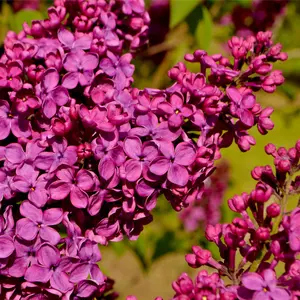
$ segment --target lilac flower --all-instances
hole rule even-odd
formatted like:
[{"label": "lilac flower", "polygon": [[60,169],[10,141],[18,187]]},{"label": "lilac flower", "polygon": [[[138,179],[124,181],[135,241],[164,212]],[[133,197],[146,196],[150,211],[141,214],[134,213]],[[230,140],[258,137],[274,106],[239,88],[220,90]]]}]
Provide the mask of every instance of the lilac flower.
[{"label": "lilac flower", "polygon": [[61,200],[66,198],[70,193],[70,200],[74,207],[81,208],[85,208],[88,203],[88,195],[85,191],[92,191],[94,185],[94,181],[93,174],[86,170],[80,170],[75,174],[74,168],[63,165],[56,171],[56,175],[58,180],[52,183],[49,187],[50,197],[55,200]]},{"label": "lilac flower", "polygon": [[40,99],[37,97],[35,95],[30,84],[24,84],[21,90],[11,93],[10,97],[16,104],[16,108],[17,112],[21,113],[25,113],[29,110],[32,109],[36,109],[40,107],[41,106]]},{"label": "lilac flower", "polygon": [[240,119],[243,124],[249,127],[253,126],[254,122],[254,117],[252,113],[249,109],[253,108],[255,104],[255,96],[250,92],[245,91],[245,92],[241,94],[236,88],[232,87],[231,87],[226,90],[228,96],[232,102],[231,103],[230,109],[232,113],[232,114],[236,114]]},{"label": "lilac flower", "polygon": [[82,280],[75,286],[73,290],[66,293],[66,298],[67,300],[72,299],[88,298],[90,297],[97,291],[98,287],[95,281],[91,280]]},{"label": "lilac flower", "polygon": [[5,162],[5,166],[9,169],[11,170],[16,168],[21,169],[24,164],[31,165],[39,154],[44,148],[36,141],[31,141],[27,143],[26,147],[26,151],[25,153],[21,145],[16,143],[12,143],[5,147],[4,156],[6,160]]},{"label": "lilac flower", "polygon": [[43,112],[47,118],[52,118],[56,113],[57,109],[57,105],[60,106],[65,105],[69,101],[69,97],[68,92],[64,87],[58,86],[59,80],[59,74],[56,69],[50,67],[44,74],[41,83],[41,97],[43,101]]},{"label": "lilac flower", "polygon": [[277,280],[276,275],[274,271],[269,269],[263,271],[262,275],[255,273],[245,273],[242,278],[242,282],[243,286],[238,289],[238,294],[241,299],[250,299],[257,300],[262,299],[279,300],[290,299],[290,294],[287,290],[283,288],[277,287]]},{"label": "lilac flower", "polygon": [[[287,231],[288,231],[290,247],[293,251],[299,251],[300,249],[300,208],[297,208],[293,210],[290,217],[286,217],[283,224]],[[289,220],[289,222],[286,221]]]},{"label": "lilac flower", "polygon": [[128,137],[124,142],[124,152],[128,155],[130,159],[125,162],[124,167],[125,176],[127,180],[131,182],[135,182],[141,176],[144,166],[149,164],[158,154],[158,150],[156,144],[150,141],[142,144],[141,140],[137,137]]},{"label": "lilac flower", "polygon": [[72,50],[76,51],[78,49],[83,49],[81,50],[89,49],[92,41],[90,37],[91,36],[85,35],[77,39],[76,40],[73,34],[73,33],[63,27],[62,28],[58,30],[58,38],[59,40],[64,46],[67,50]]},{"label": "lilac flower", "polygon": [[107,120],[107,109],[103,107],[95,107],[91,110],[88,110],[85,105],[81,105],[79,109],[79,113],[81,117],[83,123],[85,127],[90,128],[98,129],[98,130],[106,132],[110,132],[115,130],[115,126]]},{"label": "lilac flower", "polygon": [[38,239],[31,241],[19,240],[21,239],[16,238],[14,242],[16,250],[16,257],[12,266],[10,266],[8,271],[9,275],[15,277],[19,278],[24,276],[26,271],[29,266],[36,263],[37,262],[36,257],[36,252],[40,243],[41,243],[39,239]]},{"label": "lilac flower", "polygon": [[183,95],[179,93],[175,93],[171,95],[170,99],[170,103],[166,102],[163,102],[158,105],[158,108],[168,115],[168,125],[174,128],[178,128],[183,124],[184,118],[186,118],[190,117],[193,113],[193,107],[190,105],[184,104],[184,102]]},{"label": "lilac flower", "polygon": [[73,284],[69,282],[69,278],[66,272],[70,270],[70,262],[67,258],[63,259],[60,258],[60,254],[57,248],[47,243],[43,243],[37,251],[37,264],[32,264],[27,270],[25,274],[25,280],[32,282],[40,282],[45,283],[50,280],[51,287],[60,291],[64,293],[73,288]]},{"label": "lilac flower", "polygon": [[153,174],[161,176],[167,173],[167,178],[170,182],[180,186],[185,186],[189,179],[189,174],[186,167],[191,165],[194,161],[196,157],[196,153],[194,148],[192,144],[186,142],[182,142],[177,145],[175,149],[172,143],[160,143],[160,150],[164,156],[160,156],[154,159],[150,164],[150,170]]},{"label": "lilac flower", "polygon": [[31,136],[31,127],[29,122],[27,118],[26,120],[26,115],[22,114],[10,109],[10,107],[7,101],[1,100],[0,101],[0,140],[6,139],[9,135],[11,131],[15,137],[25,137],[27,138]]},{"label": "lilac flower", "polygon": [[9,176],[5,171],[0,169],[0,205],[3,198],[8,199],[12,198],[14,195],[14,191],[12,191],[10,183],[11,183],[13,176]]},{"label": "lilac flower", "polygon": [[39,177],[39,172],[35,170],[31,165],[25,164],[21,168],[16,171],[16,176],[14,176],[12,183],[12,188],[17,191],[24,193],[28,193],[28,200],[33,204],[38,207],[43,207],[46,203],[48,199],[48,193],[46,187],[47,181],[44,174]]},{"label": "lilac flower", "polygon": [[20,76],[23,72],[23,64],[22,66],[20,62],[15,61],[13,62],[8,63],[7,68],[4,64],[0,63],[0,87],[8,87],[16,91],[19,90],[22,86],[22,81]]},{"label": "lilac flower", "polygon": [[16,234],[22,239],[27,241],[31,241],[35,239],[37,235],[43,240],[49,242],[54,245],[58,243],[60,239],[59,233],[54,229],[49,226],[60,224],[63,216],[63,210],[59,208],[51,208],[47,210],[43,211],[37,208],[28,201],[24,201],[20,207],[20,211],[21,215],[25,217],[19,220],[16,225]]},{"label": "lilac flower", "polygon": [[97,243],[93,242],[89,240],[86,240],[81,243],[78,253],[80,259],[80,263],[76,264],[73,270],[70,274],[70,281],[76,283],[87,278],[90,274],[92,280],[95,280],[99,284],[104,282],[104,277],[99,268],[97,264],[101,259],[101,255]]},{"label": "lilac flower", "polygon": [[38,168],[44,170],[48,170],[50,174],[51,173],[55,171],[61,164],[66,164],[71,166],[74,165],[77,160],[77,147],[75,146],[68,146],[67,141],[64,139],[60,139],[62,140],[57,140],[52,143],[52,148],[53,152],[46,151],[39,154],[34,163],[34,165]]},{"label": "lilac flower", "polygon": [[141,14],[145,10],[144,3],[142,0],[124,0],[123,2],[122,11],[127,15],[131,15],[133,11],[134,12],[138,14]]},{"label": "lilac flower", "polygon": [[160,123],[159,124],[158,119],[156,115],[152,113],[148,113],[147,115],[142,115],[138,116],[136,122],[139,127],[132,128],[129,133],[131,135],[135,135],[143,137],[146,136],[150,135],[151,136],[153,140],[162,140],[173,141],[177,139],[181,132],[181,130],[179,129],[175,131],[172,131],[169,129],[168,122],[164,121]]},{"label": "lilac flower", "polygon": [[94,75],[93,72],[94,69],[97,68],[99,60],[97,54],[91,53],[86,53],[80,49],[75,52],[71,52],[67,54],[63,62],[64,69],[69,72],[63,77],[62,84],[65,87],[69,89],[73,89],[80,83],[81,86],[89,85],[92,81]]},{"label": "lilac flower", "polygon": [[[14,252],[15,248],[13,241],[13,240],[10,236],[6,235],[0,235],[0,259],[5,259],[7,258]],[[0,264],[0,267],[2,267],[2,261]]]},{"label": "lilac flower", "polygon": [[112,77],[114,77],[115,82],[115,86],[118,91],[123,90],[127,85],[127,78],[131,77],[132,76],[134,71],[134,67],[130,62],[132,59],[132,55],[128,53],[129,54],[125,54],[118,59],[113,53],[109,52],[108,51],[107,56],[109,58],[103,58],[100,62],[100,68],[108,75]]}]

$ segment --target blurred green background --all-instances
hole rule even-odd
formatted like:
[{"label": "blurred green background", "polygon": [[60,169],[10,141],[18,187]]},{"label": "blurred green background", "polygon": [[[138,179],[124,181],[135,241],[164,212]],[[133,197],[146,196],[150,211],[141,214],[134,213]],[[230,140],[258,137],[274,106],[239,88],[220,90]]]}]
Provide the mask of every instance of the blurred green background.
[{"label": "blurred green background", "polygon": [[[163,88],[169,84],[167,72],[172,66],[183,59],[184,54],[201,48],[210,53],[227,53],[226,42],[233,35],[247,32],[248,28],[259,22],[251,17],[257,15],[255,11],[257,3],[263,1],[239,0],[234,1],[220,0],[150,0],[145,2],[149,9],[153,22],[150,29],[150,42],[148,47],[135,58],[136,71],[134,85],[140,88],[148,87]],[[167,201],[161,198],[154,212],[154,222],[147,226],[137,241],[133,242],[125,241],[111,244],[107,247],[101,247],[103,258],[100,265],[105,274],[116,280],[115,288],[122,299],[131,294],[136,295],[139,299],[148,300],[161,296],[168,300],[172,294],[171,283],[183,272],[194,273],[184,261],[184,256],[194,244],[199,244],[210,249],[217,255],[216,249],[203,240],[203,225],[194,232],[185,232],[182,223]],[[258,143],[248,153],[241,153],[236,145],[223,150],[223,158],[230,163],[230,181],[222,205],[222,221],[227,222],[231,220],[232,214],[226,206],[226,201],[234,195],[245,191],[249,193],[255,184],[250,175],[251,169],[258,165],[272,164],[272,157],[264,155],[264,147],[269,141],[279,146],[292,147],[300,136],[300,43],[299,39],[300,17],[300,1],[295,0],[283,5],[288,1],[269,1],[273,4],[277,2],[284,8],[267,27],[273,31],[275,41],[282,43],[284,51],[289,53],[289,61],[282,63],[278,63],[275,67],[283,71],[287,81],[274,94],[258,93],[257,100],[264,106],[272,106],[275,110],[272,119],[276,127],[265,136],[258,134],[256,128],[251,132]],[[1,2],[0,23],[0,41],[2,45],[8,30],[21,31],[24,20],[28,22],[34,19],[47,18],[47,9],[53,1],[37,1],[36,10],[22,4],[29,1]],[[237,24],[232,23],[233,12],[245,12],[244,21],[242,32]],[[197,66],[189,64],[192,70],[197,71]]]}]

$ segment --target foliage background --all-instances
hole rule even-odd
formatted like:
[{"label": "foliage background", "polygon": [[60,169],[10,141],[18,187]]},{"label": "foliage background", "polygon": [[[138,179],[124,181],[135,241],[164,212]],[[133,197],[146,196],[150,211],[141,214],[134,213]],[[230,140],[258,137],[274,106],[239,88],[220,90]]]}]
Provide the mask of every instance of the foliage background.
[{"label": "foliage background", "polygon": [[[206,50],[209,54],[216,53],[226,54],[226,42],[235,32],[234,24],[224,22],[235,6],[249,7],[253,4],[251,0],[149,0],[145,3],[150,9],[153,22],[150,33],[150,45],[136,57],[135,85],[140,88],[148,87],[161,88],[169,84],[167,72],[176,62],[183,61],[184,53],[190,53],[199,48]],[[101,269],[116,281],[115,287],[123,300],[127,294],[134,294],[140,299],[147,300],[159,295],[167,299],[172,295],[171,282],[177,278],[180,273],[184,272],[193,273],[184,261],[184,254],[188,252],[192,245],[199,244],[215,252],[211,245],[205,244],[203,237],[203,227],[192,233],[185,232],[177,214],[165,200],[161,198],[154,213],[154,222],[147,226],[144,231],[136,242],[125,241],[118,243],[112,243],[107,247],[101,247],[103,258],[100,264]],[[277,68],[283,70],[286,80],[285,84],[274,94],[259,93],[257,97],[260,103],[274,107],[275,111],[272,117],[276,127],[267,135],[262,136],[253,131],[257,144],[252,150],[246,153],[241,153],[235,145],[223,151],[223,158],[230,163],[230,182],[224,198],[222,209],[222,221],[229,221],[232,217],[232,213],[226,206],[226,201],[234,195],[245,191],[249,193],[255,184],[250,175],[251,169],[257,165],[272,164],[271,157],[264,155],[264,145],[270,142],[290,148],[300,136],[300,43],[299,39],[300,17],[300,1],[295,0],[288,3],[285,14],[278,17],[272,29],[276,40],[282,43],[284,51],[289,53],[289,61],[277,64]],[[1,2],[0,21],[0,44],[2,44],[8,30],[20,31],[24,21],[46,18],[47,7],[51,6],[52,0],[39,1],[39,10],[22,9],[17,12],[13,10],[12,1]],[[191,69],[198,66],[190,65]],[[3,46],[0,51],[3,53]]]}]

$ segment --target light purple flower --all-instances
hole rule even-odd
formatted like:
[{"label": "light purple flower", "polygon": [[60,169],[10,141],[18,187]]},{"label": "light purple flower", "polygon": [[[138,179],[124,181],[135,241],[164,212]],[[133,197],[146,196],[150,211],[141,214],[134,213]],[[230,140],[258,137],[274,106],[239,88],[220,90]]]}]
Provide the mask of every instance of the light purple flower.
[{"label": "light purple flower", "polygon": [[31,126],[28,120],[26,115],[22,114],[10,109],[10,107],[7,101],[1,100],[0,101],[0,140],[6,139],[9,135],[11,131],[15,137],[25,137],[27,138],[31,136]]},{"label": "light purple flower", "polygon": [[230,110],[233,115],[237,115],[240,119],[243,124],[251,128],[254,124],[254,118],[253,114],[250,110],[254,106],[256,102],[255,97],[251,92],[252,91],[244,91],[244,93],[241,93],[238,89],[233,87],[229,87],[226,91],[227,95],[230,99],[232,101],[230,104]]},{"label": "light purple flower", "polygon": [[18,90],[22,87],[22,81],[20,76],[23,72],[23,65],[16,61],[12,61],[7,64],[7,68],[4,64],[0,63],[0,87],[8,87],[12,89],[17,91]]},{"label": "light purple flower", "polygon": [[41,97],[43,101],[43,112],[48,119],[52,118],[56,114],[57,110],[57,106],[62,106],[66,104],[69,100],[69,95],[67,89],[63,87],[58,85],[60,76],[55,68],[49,68],[44,74],[41,83]]},{"label": "light purple flower", "polygon": [[242,282],[243,286],[238,289],[238,293],[239,299],[264,300],[262,299],[269,300],[283,300],[290,299],[290,293],[285,289],[277,286],[277,280],[276,275],[274,271],[270,269],[265,269],[261,275],[257,273],[245,273],[242,277]]},{"label": "light purple flower", "polygon": [[25,274],[25,280],[32,282],[40,282],[45,283],[50,280],[51,287],[58,290],[58,291],[65,292],[72,289],[73,284],[69,282],[69,277],[66,272],[70,270],[70,262],[68,258],[62,259],[60,258],[60,254],[57,248],[47,243],[43,243],[40,247],[37,252],[37,263],[30,266],[27,270]]},{"label": "light purple flower", "polygon": [[76,283],[87,278],[90,274],[92,280],[93,279],[99,284],[104,282],[104,277],[99,268],[98,263],[101,259],[101,255],[97,243],[93,242],[89,240],[86,240],[81,243],[78,254],[80,261],[81,262],[75,265],[73,270],[70,274],[70,282]]},{"label": "light purple flower", "polygon": [[70,198],[71,202],[75,207],[80,208],[85,208],[88,203],[88,195],[85,191],[92,191],[94,184],[94,178],[92,172],[85,170],[81,170],[76,173],[74,168],[63,165],[56,171],[56,175],[58,180],[54,182],[49,186],[50,198],[57,200],[62,200],[66,198],[70,193]]},{"label": "light purple flower", "polygon": [[35,167],[36,167],[43,170],[48,170],[50,174],[51,173],[55,171],[61,164],[66,164],[70,166],[74,165],[76,163],[77,159],[77,147],[75,146],[68,146],[67,141],[66,139],[60,139],[62,140],[57,140],[52,143],[52,148],[53,152],[48,151],[42,152],[39,154],[34,163]]},{"label": "light purple flower", "polygon": [[50,226],[59,224],[62,220],[63,216],[63,211],[59,208],[52,208],[48,209],[43,212],[42,210],[37,208],[28,201],[24,201],[20,207],[20,211],[21,215],[25,217],[19,220],[16,225],[16,234],[22,239],[27,241],[31,241],[36,238],[38,234],[41,239],[55,245],[59,242],[60,236],[58,232]]},{"label": "light purple flower", "polygon": [[109,51],[107,54],[107,58],[103,58],[100,62],[100,68],[108,75],[114,78],[115,82],[115,85],[116,89],[120,91],[124,89],[127,85],[127,78],[131,77],[133,75],[134,69],[134,65],[130,64],[130,63],[132,59],[132,55],[128,53],[123,55],[119,58]]},{"label": "light purple flower", "polygon": [[160,145],[160,150],[164,156],[160,156],[154,159],[150,164],[150,170],[153,174],[161,176],[167,173],[167,178],[170,182],[180,186],[185,186],[189,179],[189,175],[188,171],[186,167],[191,165],[194,161],[196,157],[196,153],[194,148],[192,144],[185,142],[179,143],[174,150],[174,147],[172,143],[162,142]]},{"label": "light purple flower", "polygon": [[157,146],[154,142],[150,141],[146,142],[143,145],[141,139],[133,136],[125,139],[124,144],[124,152],[128,155],[130,159],[125,162],[124,167],[125,178],[131,182],[136,182],[140,177],[142,173],[144,166],[149,164],[158,154]]},{"label": "light purple flower", "polygon": [[86,53],[80,49],[75,52],[71,52],[67,54],[63,62],[64,69],[69,72],[63,77],[62,82],[63,86],[69,89],[73,89],[80,83],[81,86],[85,86],[91,83],[94,75],[93,70],[97,68],[99,62],[98,55],[94,53]]},{"label": "light purple flower", "polygon": [[66,50],[74,50],[81,49],[86,50],[84,49],[89,49],[91,44],[92,40],[89,35],[85,35],[77,39],[76,40],[73,34],[73,33],[66,29],[67,28],[62,27],[62,28],[58,30],[58,39],[64,46]]}]

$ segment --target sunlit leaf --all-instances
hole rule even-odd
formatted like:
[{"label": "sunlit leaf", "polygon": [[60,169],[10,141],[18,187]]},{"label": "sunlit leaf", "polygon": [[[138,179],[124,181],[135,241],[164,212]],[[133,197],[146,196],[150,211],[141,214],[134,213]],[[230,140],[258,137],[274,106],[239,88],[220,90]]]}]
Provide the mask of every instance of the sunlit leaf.
[{"label": "sunlit leaf", "polygon": [[20,32],[23,28],[23,23],[26,22],[30,25],[33,20],[39,20],[43,18],[42,13],[38,11],[32,10],[21,10],[15,14],[10,16],[9,21],[9,25],[10,29],[16,32]]},{"label": "sunlit leaf", "polygon": [[171,7],[170,25],[170,29],[174,27],[184,20],[193,10],[199,3],[199,0],[172,0],[170,1]]},{"label": "sunlit leaf", "polygon": [[213,31],[213,24],[210,13],[209,12],[206,7],[202,7],[202,18],[199,23],[196,30],[195,37],[199,48],[206,50],[208,49],[211,43],[213,34],[212,29]]}]

